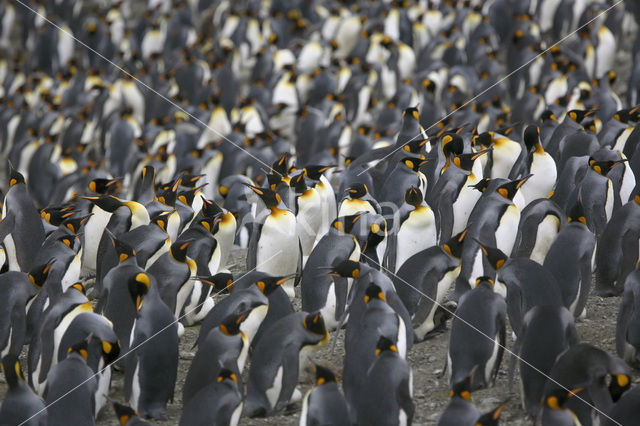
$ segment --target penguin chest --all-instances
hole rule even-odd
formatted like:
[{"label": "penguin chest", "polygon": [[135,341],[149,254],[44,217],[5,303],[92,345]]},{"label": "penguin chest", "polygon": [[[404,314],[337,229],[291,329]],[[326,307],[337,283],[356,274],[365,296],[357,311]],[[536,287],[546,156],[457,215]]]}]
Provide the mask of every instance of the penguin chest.
[{"label": "penguin chest", "polygon": [[450,271],[446,272],[437,284],[436,298],[426,319],[420,324],[414,327],[414,332],[418,338],[418,339],[423,340],[427,334],[433,330],[437,326],[434,322],[434,316],[437,308],[441,305],[444,300],[445,296],[455,281],[460,271],[460,266]]},{"label": "penguin chest", "polygon": [[541,154],[534,154],[529,172],[533,174],[523,185],[520,190],[524,197],[527,204],[534,200],[547,197],[555,184],[557,176],[557,171],[555,162],[549,154],[545,153]]},{"label": "penguin chest", "polygon": [[555,215],[548,215],[539,223],[537,230],[535,243],[530,255],[530,259],[542,265],[549,249],[555,237],[558,233],[560,226],[560,220]]},{"label": "penguin chest", "polygon": [[[299,242],[296,229],[296,220],[294,215],[288,211],[281,211],[272,214],[267,217],[262,227],[261,233],[258,240],[256,260],[257,264],[256,270],[269,273],[273,275],[285,275],[295,273],[298,267],[299,255]],[[293,297],[294,293],[292,278],[282,285],[289,297]]]},{"label": "penguin chest", "polygon": [[506,254],[510,255],[515,241],[520,218],[520,211],[515,205],[511,204],[506,209],[501,218],[495,234],[497,247]]},{"label": "penguin chest", "polygon": [[86,223],[84,232],[83,253],[83,267],[88,270],[95,271],[96,267],[96,260],[98,247],[104,230],[110,219],[111,213],[98,208],[92,210],[93,214]]},{"label": "penguin chest", "polygon": [[322,206],[320,195],[316,191],[310,190],[301,195],[298,201],[299,208],[296,222],[297,231],[302,245],[303,255],[308,256],[310,253],[318,231],[322,222],[321,210]]},{"label": "penguin chest", "polygon": [[333,282],[329,287],[327,291],[326,298],[324,305],[320,310],[321,314],[325,321],[325,325],[328,330],[335,330],[338,325],[338,321],[336,319],[336,310],[337,300],[335,292],[335,285]]},{"label": "penguin chest", "polygon": [[614,203],[614,192],[612,182],[611,180],[607,178],[607,184],[605,204],[605,213],[607,223],[610,219],[613,211]]},{"label": "penguin chest", "polygon": [[428,208],[424,206],[420,206],[410,213],[408,218],[401,225],[397,235],[396,270],[410,257],[416,253],[436,244],[436,235],[435,220],[433,212]]},{"label": "penguin chest", "polygon": [[283,382],[283,367],[284,366],[280,365],[277,370],[271,388],[266,389],[265,393],[271,407],[274,408],[277,403],[279,399],[282,388]]},{"label": "penguin chest", "polygon": [[240,327],[241,330],[247,337],[249,344],[251,343],[258,330],[268,311],[268,305],[261,305],[251,310],[251,311]]},{"label": "penguin chest", "polygon": [[519,143],[505,138],[498,138],[495,142],[494,149],[492,154],[493,162],[493,166],[491,170],[491,179],[500,178],[508,178],[509,174],[515,163],[518,159],[522,148]]},{"label": "penguin chest", "polygon": [[367,201],[362,200],[358,199],[346,199],[341,203],[338,215],[339,217],[353,215],[359,212],[368,212],[376,215],[376,212],[372,205]]},{"label": "penguin chest", "polygon": [[477,179],[471,174],[460,191],[456,200],[454,201],[452,210],[453,212],[453,220],[452,235],[456,235],[466,227],[470,214],[482,193],[469,186],[477,184]]},{"label": "penguin chest", "polygon": [[485,365],[484,369],[485,383],[489,383],[491,376],[492,371],[496,363],[497,358],[499,350],[501,344],[498,335],[496,335],[493,340],[493,346],[492,351]]}]

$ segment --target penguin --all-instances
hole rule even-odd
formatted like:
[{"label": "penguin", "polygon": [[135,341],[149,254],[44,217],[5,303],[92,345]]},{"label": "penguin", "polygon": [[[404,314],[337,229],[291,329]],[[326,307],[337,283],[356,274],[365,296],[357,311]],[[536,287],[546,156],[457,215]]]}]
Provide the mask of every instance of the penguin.
[{"label": "penguin", "polygon": [[490,169],[486,170],[484,175],[492,179],[501,178],[509,178],[511,171],[516,163],[523,149],[522,145],[518,142],[511,139],[504,135],[493,132],[487,132],[482,134],[478,135],[478,141],[485,146],[492,146],[492,150],[489,155],[488,163],[486,167]]},{"label": "penguin", "polygon": [[94,425],[94,406],[93,396],[98,385],[93,372],[87,364],[88,352],[87,346],[89,338],[69,348],[67,357],[51,369],[47,376],[46,386],[43,394],[47,408],[47,420],[49,425],[60,425],[73,424]]},{"label": "penguin", "polygon": [[239,387],[238,376],[231,370],[222,368],[218,374],[217,378],[205,387],[200,390],[194,397],[184,404],[181,418],[179,424],[182,426],[206,424],[221,424],[235,426],[238,424],[242,411],[243,405],[242,394]]},{"label": "penguin", "polygon": [[197,352],[190,366],[184,383],[182,399],[184,404],[188,403],[200,391],[215,381],[221,368],[227,368],[237,375],[241,375],[247,359],[249,348],[249,342],[246,335],[240,329],[241,325],[251,311],[244,312],[236,312],[225,319],[219,327],[208,332],[204,340],[199,343]]},{"label": "penguin", "polygon": [[473,379],[475,373],[478,369],[474,369],[470,376],[452,385],[449,394],[449,401],[446,407],[439,417],[436,423],[437,426],[473,425],[481,415],[479,410],[475,407],[471,401],[471,395]]},{"label": "penguin", "polygon": [[[535,418],[539,413],[545,384],[548,376],[558,355],[573,345],[578,343],[578,337],[573,317],[569,311],[563,306],[549,306],[539,305],[531,308],[524,316],[521,331],[514,349],[519,358],[519,369],[522,407],[530,417]],[[542,346],[545,350],[541,351]]]},{"label": "penguin", "polygon": [[322,317],[319,313],[295,312],[281,319],[272,325],[265,333],[258,343],[253,353],[250,369],[244,410],[248,417],[266,416],[278,411],[288,405],[291,401],[302,397],[296,390],[300,370],[304,367],[306,358],[312,351],[328,341],[329,336]]},{"label": "penguin", "polygon": [[[248,187],[261,198],[268,210],[265,215],[255,221],[248,249],[247,268],[276,275],[284,275],[296,273],[300,268],[301,257],[300,252],[300,244],[296,228],[296,216],[282,204],[280,196],[270,189],[250,186]],[[295,295],[293,278],[282,286],[291,300]]]},{"label": "penguin", "polygon": [[419,169],[428,161],[413,157],[403,157],[388,174],[380,190],[380,201],[390,203],[397,208],[402,205],[404,195],[408,189],[412,186],[418,187],[422,194],[425,194],[427,190],[427,181],[425,176]]},{"label": "penguin", "polygon": [[621,291],[627,277],[632,271],[638,259],[638,249],[637,245],[640,238],[640,195],[636,194],[629,202],[613,213],[597,243],[595,255],[596,291],[600,294],[617,294]]},{"label": "penguin", "polygon": [[2,304],[0,304],[0,356],[4,357],[9,354],[19,355],[25,342],[27,341],[27,322],[26,313],[28,306],[35,298],[40,289],[37,285],[33,275],[31,275],[32,283],[29,278],[29,275],[22,272],[12,271],[8,271],[2,274],[2,279],[0,283],[0,291],[5,295]]},{"label": "penguin", "polygon": [[302,272],[301,283],[301,296],[302,310],[309,312],[320,311],[325,321],[325,325],[329,331],[335,330],[346,308],[348,289],[347,279],[327,274],[326,267],[347,259],[355,261],[360,261],[361,248],[356,238],[347,232],[348,227],[353,226],[354,217],[343,217],[344,221],[337,219],[313,249]]},{"label": "penguin", "polygon": [[625,392],[615,404],[610,412],[607,414],[608,418],[603,419],[603,425],[610,426],[617,424],[633,424],[638,412],[638,404],[640,401],[640,388],[636,386]]},{"label": "penguin", "polygon": [[447,360],[450,384],[457,383],[469,376],[474,368],[478,369],[472,385],[473,390],[486,388],[494,382],[499,369],[506,341],[505,321],[506,311],[506,303],[502,297],[493,291],[494,281],[486,277],[479,277],[476,282],[476,287],[462,296],[456,310],[456,315],[452,321]]},{"label": "penguin", "polygon": [[588,424],[594,416],[602,417],[601,413],[608,413],[619,398],[631,386],[631,371],[624,361],[616,356],[587,343],[577,343],[558,356],[551,370],[543,392],[543,398],[544,402],[542,416],[543,421],[549,409],[554,410],[554,402],[553,397],[559,393],[571,388],[578,398],[572,398],[564,405],[576,415],[581,424]]},{"label": "penguin", "polygon": [[423,193],[416,186],[411,186],[405,193],[405,202],[394,215],[394,223],[398,230],[391,233],[387,247],[386,254],[387,261],[386,264],[390,271],[397,272],[404,262],[416,253],[435,245],[437,241],[437,232],[434,213],[431,209],[424,201]]},{"label": "penguin", "polygon": [[507,312],[512,330],[516,336],[520,336],[523,318],[528,310],[536,306],[563,306],[562,293],[554,275],[539,264],[527,258],[509,258],[501,251],[494,247],[480,245],[481,249],[488,262],[496,272],[496,285],[506,288]]},{"label": "penguin", "polygon": [[638,296],[640,289],[638,284],[639,272],[637,265],[636,268],[627,275],[624,285],[624,290],[619,307],[616,325],[616,353],[630,365],[634,365],[638,362],[638,358],[640,343],[638,329]]},{"label": "penguin", "polygon": [[553,200],[545,198],[540,198],[529,203],[522,211],[515,242],[512,252],[512,257],[526,257],[540,264],[542,264],[550,247],[563,224],[567,222],[565,213]]},{"label": "penguin", "polygon": [[354,215],[359,212],[366,212],[376,214],[380,214],[381,210],[380,206],[373,196],[369,192],[367,185],[360,183],[355,183],[346,190],[343,198],[340,202],[338,212],[338,217]]},{"label": "penguin", "polygon": [[29,271],[32,266],[45,238],[43,222],[29,195],[24,178],[19,172],[10,166],[9,183],[9,189],[6,194],[2,206],[2,220],[0,224],[0,240],[4,245],[9,268],[13,271]]},{"label": "penguin", "polygon": [[[384,336],[392,342],[400,357],[406,358],[406,337],[407,331],[401,317],[387,304],[385,295],[380,287],[372,282],[365,290],[364,298],[365,308],[358,321],[351,320],[347,322],[344,345],[345,349],[345,355],[343,365],[343,388],[346,400],[353,415],[357,415],[360,399],[364,397],[362,387],[369,369],[375,363],[375,349],[380,337]],[[362,421],[358,418],[353,418],[354,421]]]},{"label": "penguin", "polygon": [[400,298],[411,316],[416,342],[423,341],[432,332],[444,326],[451,313],[442,308],[445,296],[459,274],[460,258],[466,230],[446,242],[441,246],[433,246],[415,254],[407,260],[392,278],[395,287]]},{"label": "penguin", "polygon": [[109,195],[96,197],[85,197],[92,203],[92,207],[90,211],[91,215],[85,224],[84,232],[81,244],[83,248],[82,263],[85,273],[96,271],[98,249],[103,233],[107,226],[112,215],[121,205],[118,199]]},{"label": "penguin", "polygon": [[560,287],[564,304],[575,317],[583,315],[591,283],[593,255],[596,242],[595,237],[586,226],[586,221],[580,200],[569,211],[568,218],[569,223],[563,227],[554,240],[547,253],[543,265],[555,278]]},{"label": "penguin", "polygon": [[520,189],[521,193],[524,198],[526,205],[539,198],[546,198],[551,192],[555,184],[557,176],[557,170],[555,161],[549,154],[545,152],[541,144],[539,128],[534,125],[530,125],[525,129],[523,138],[528,154],[526,161],[528,167],[524,173],[533,175],[524,183]]},{"label": "penguin", "polygon": [[322,200],[322,207],[321,214],[323,219],[317,231],[315,245],[329,229],[330,226],[337,214],[337,210],[336,197],[333,188],[328,179],[324,174],[334,166],[325,166],[322,165],[318,166],[306,165],[303,169],[305,176],[315,182],[316,182],[314,188],[320,196]]},{"label": "penguin", "polygon": [[381,425],[395,424],[404,425],[411,425],[415,409],[413,398],[412,374],[410,366],[404,358],[399,355],[397,348],[390,339],[381,336],[377,343],[375,351],[376,359],[368,371],[362,386],[358,391],[360,395],[357,411],[358,424]]},{"label": "penguin", "polygon": [[2,358],[2,372],[5,377],[8,388],[3,398],[0,408],[0,424],[22,424],[30,426],[43,426],[48,424],[47,411],[42,399],[35,394],[26,382],[21,369],[19,360],[17,355],[13,354],[8,354]]},{"label": "penguin", "polygon": [[139,417],[137,412],[128,406],[115,402],[111,402],[117,417],[121,425],[128,426],[147,426],[151,424],[143,420]]},{"label": "penguin", "polygon": [[[134,410],[138,411],[142,417],[159,419],[166,418],[166,404],[173,396],[178,364],[178,328],[172,312],[164,303],[160,297],[155,278],[145,273],[140,273],[127,283],[130,295],[135,305],[137,314],[131,333],[129,353],[126,360],[125,379],[124,385],[125,397],[129,402]],[[160,369],[165,373],[161,375],[154,373]]]},{"label": "penguin", "polygon": [[348,409],[345,400],[338,387],[337,379],[334,373],[328,368],[314,363],[315,369],[315,379],[314,386],[304,395],[300,419],[300,426],[304,426],[316,424],[330,424],[338,426],[344,426],[348,425]]},{"label": "penguin", "polygon": [[[189,297],[194,288],[194,278],[197,274],[197,266],[194,260],[187,256],[187,249],[193,240],[181,241],[179,240],[172,244],[169,252],[162,255],[147,269],[147,272],[154,277],[157,283],[159,293],[163,301],[172,311],[176,319],[181,319],[185,307]],[[188,321],[185,325],[191,325]]]},{"label": "penguin", "polygon": [[319,229],[322,223],[323,218],[321,214],[322,210],[322,199],[319,193],[314,189],[306,186],[304,173],[301,173],[290,181],[293,186],[296,194],[296,223],[297,233],[300,239],[300,243],[302,251],[302,266],[304,267],[313,247]]}]

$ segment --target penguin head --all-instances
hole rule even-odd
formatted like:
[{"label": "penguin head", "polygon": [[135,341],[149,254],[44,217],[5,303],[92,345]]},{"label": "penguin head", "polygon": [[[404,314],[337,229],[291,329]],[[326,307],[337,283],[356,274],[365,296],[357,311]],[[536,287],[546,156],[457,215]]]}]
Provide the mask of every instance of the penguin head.
[{"label": "penguin head", "polygon": [[17,184],[24,184],[25,180],[24,176],[10,165],[9,183],[9,187],[12,187]]},{"label": "penguin head", "polygon": [[581,123],[584,118],[588,116],[593,114],[596,110],[581,110],[575,109],[568,112],[567,115],[572,120],[577,123]]},{"label": "penguin head", "polygon": [[624,392],[625,392],[630,388],[631,384],[630,376],[626,374],[611,374],[611,380],[609,386],[609,392],[612,398],[613,402],[617,402]]},{"label": "penguin head", "polygon": [[67,349],[67,354],[77,353],[87,362],[88,356],[88,346],[93,338],[93,336],[91,333],[87,338],[81,341],[74,344]]},{"label": "penguin head", "polygon": [[305,175],[307,177],[310,179],[315,180],[320,180],[320,177],[321,179],[323,173],[330,169],[337,166],[333,165],[329,165],[331,166],[306,166],[302,171]]},{"label": "penguin head", "polygon": [[471,402],[471,391],[474,377],[478,367],[477,365],[472,368],[470,375],[462,380],[453,384],[449,393],[449,397],[452,398],[455,396],[462,398],[466,401]]},{"label": "penguin head", "polygon": [[172,244],[170,248],[170,254],[173,259],[177,261],[182,263],[186,262],[187,258],[187,252],[188,248],[194,240],[192,239],[181,241],[177,241]]},{"label": "penguin head", "polygon": [[143,304],[144,298],[148,293],[150,289],[151,283],[149,274],[144,273],[139,273],[131,278],[128,284],[128,289],[133,301],[136,308],[136,312],[139,312]]},{"label": "penguin head", "polygon": [[528,175],[520,179],[513,180],[508,182],[501,185],[497,188],[497,192],[505,198],[509,200],[513,200],[513,198],[516,194],[519,189],[532,175]]},{"label": "penguin head", "polygon": [[540,144],[539,133],[539,128],[535,125],[530,125],[525,128],[523,139],[528,151],[530,152],[534,149],[539,149]]},{"label": "penguin head", "polygon": [[473,146],[477,146],[479,145],[485,148],[488,148],[493,143],[494,133],[490,131],[488,132],[484,132],[474,137],[472,143],[473,141]]},{"label": "penguin head", "polygon": [[377,299],[386,302],[386,298],[384,293],[380,287],[374,283],[370,283],[365,292],[364,300],[367,304],[371,301]]},{"label": "penguin head", "polygon": [[362,212],[359,212],[353,215],[343,216],[338,217],[334,220],[331,225],[333,229],[334,228],[342,232],[347,233],[351,233],[355,225],[359,223],[359,219],[366,213]]},{"label": "penguin head", "polygon": [[220,293],[224,291],[230,293],[233,286],[233,275],[230,273],[224,272],[220,272],[216,274],[206,277],[195,277],[200,281],[211,286]]},{"label": "penguin head", "polygon": [[115,197],[111,195],[103,195],[99,196],[92,196],[82,197],[87,200],[88,200],[93,204],[103,210],[111,213],[115,212],[118,208],[122,206],[122,201]]},{"label": "penguin head", "polygon": [[81,293],[86,296],[86,290],[82,282],[81,281],[77,281],[69,287],[69,289],[73,289]]},{"label": "penguin head", "polygon": [[388,351],[397,353],[398,349],[393,341],[384,336],[380,336],[377,342],[375,352],[376,356],[380,356],[383,353]]},{"label": "penguin head", "polygon": [[347,192],[351,199],[359,199],[363,197],[368,193],[368,189],[366,185],[363,183],[353,183],[347,190]]},{"label": "penguin head", "polygon": [[567,218],[568,222],[577,222],[581,223],[586,226],[586,219],[584,210],[583,205],[581,199],[578,199],[574,205],[570,209],[568,213]]},{"label": "penguin head", "polygon": [[57,259],[53,258],[44,264],[40,265],[34,267],[29,271],[28,278],[31,283],[38,288],[41,288],[44,284],[47,278],[53,264],[54,264]]},{"label": "penguin head", "polygon": [[478,243],[484,255],[487,259],[492,267],[497,271],[501,268],[508,259],[507,255],[499,249],[495,247],[489,247],[485,246],[476,240]]},{"label": "penguin head", "polygon": [[618,165],[628,161],[627,159],[615,160],[605,160],[597,161],[591,157],[589,159],[589,164],[590,168],[599,174],[603,176],[607,176],[612,169]]},{"label": "penguin head", "polygon": [[208,217],[212,217],[224,213],[222,209],[218,204],[211,200],[206,199],[205,197],[201,195],[202,205],[202,210],[203,216]]},{"label": "penguin head", "polygon": [[118,194],[122,190],[122,186],[121,182],[117,179],[110,179],[98,178],[89,182],[88,187],[91,192],[102,195],[114,195]]},{"label": "penguin head", "polygon": [[205,216],[196,223],[199,225],[206,231],[212,234],[217,233],[219,229],[219,225],[222,219],[222,213],[212,217]]},{"label": "penguin head", "polygon": [[267,208],[275,208],[280,204],[281,200],[280,195],[271,189],[258,187],[252,185],[244,184],[248,187],[255,193],[259,196],[262,201],[263,201]]},{"label": "penguin head", "polygon": [[563,410],[565,405],[568,400],[584,389],[582,388],[577,388],[570,390],[560,388],[554,390],[550,393],[544,397],[544,404],[549,408],[553,410]]},{"label": "penguin head", "polygon": [[403,146],[403,150],[404,150],[409,153],[415,154],[419,154],[421,153],[423,148],[427,143],[431,139],[412,139],[408,142],[406,142]]},{"label": "penguin head", "polygon": [[118,256],[119,262],[122,262],[129,258],[129,257],[136,256],[135,250],[127,243],[123,241],[116,238],[109,231],[112,244]]},{"label": "penguin head", "polygon": [[420,158],[414,157],[405,157],[400,160],[400,162],[405,166],[413,171],[417,173],[420,169],[420,167],[427,163],[429,161],[427,160],[421,160]]},{"label": "penguin head", "polygon": [[452,155],[459,155],[463,153],[464,145],[463,139],[457,134],[452,132],[448,132],[443,135],[441,139],[441,147],[443,155],[448,159]]},{"label": "penguin head", "polygon": [[114,341],[101,340],[101,346],[102,356],[106,365],[110,364],[116,361],[120,352],[120,344],[118,340]]},{"label": "penguin head", "polygon": [[467,235],[468,230],[466,229],[457,234],[444,243],[442,248],[446,253],[455,258],[460,259],[462,255],[462,252],[466,235]]},{"label": "penguin head", "polygon": [[78,236],[79,231],[86,222],[90,218],[91,214],[85,216],[79,217],[69,217],[62,222],[62,226],[63,226],[74,234]]},{"label": "penguin head", "polygon": [[318,311],[311,313],[307,314],[303,320],[303,327],[310,332],[315,334],[324,336],[324,339],[328,339],[328,334],[327,330],[325,326],[324,320],[320,311]]},{"label": "penguin head", "polygon": [[331,271],[328,275],[336,277],[352,278],[357,279],[360,274],[360,263],[347,259],[336,264],[331,267]]},{"label": "penguin head", "polygon": [[415,187],[416,186],[412,186],[405,192],[405,202],[410,205],[417,207],[422,204],[424,198],[422,193],[419,188]]},{"label": "penguin head", "polygon": [[311,360],[315,368],[315,385],[320,386],[329,383],[334,383],[338,381],[334,373],[328,368],[318,364]]},{"label": "penguin head", "polygon": [[379,215],[374,215],[368,214],[364,216],[369,218],[373,217],[372,223],[370,223],[366,241],[363,247],[361,248],[364,253],[368,248],[375,248],[383,241],[386,236],[387,225],[386,221],[383,216]]},{"label": "penguin head", "polygon": [[271,167],[271,173],[279,175],[281,177],[286,177],[288,174],[288,169],[289,161],[293,155],[285,152],[280,154],[279,159],[274,162]]},{"label": "penguin head", "polygon": [[552,121],[557,123],[558,121],[553,111],[549,110],[545,110],[540,116],[540,120],[543,125],[546,122]]},{"label": "penguin head", "polygon": [[493,150],[493,148],[489,148],[473,153],[464,153],[455,155],[453,159],[453,163],[459,168],[466,171],[471,171],[473,167],[475,160],[476,160],[483,155]]},{"label": "penguin head", "polygon": [[237,311],[227,316],[225,319],[224,319],[219,327],[222,333],[229,336],[233,336],[241,333],[240,327],[243,322],[247,317],[251,311]]},{"label": "penguin head", "polygon": [[480,416],[476,421],[476,426],[497,426],[499,423],[499,419],[502,412],[508,401],[507,400],[491,411]]},{"label": "penguin head", "polygon": [[73,250],[75,242],[78,237],[76,234],[76,236],[68,234],[61,236],[57,238],[57,240],[69,248]]},{"label": "penguin head", "polygon": [[64,222],[67,219],[73,216],[75,212],[72,207],[61,207],[49,206],[44,208],[40,212],[42,220],[43,219],[48,223],[54,226],[58,226]]},{"label": "penguin head", "polygon": [[238,379],[235,373],[234,374],[231,370],[224,368],[222,368],[218,374],[217,381],[218,382],[222,382],[226,380],[230,380],[237,384],[238,383]]},{"label": "penguin head", "polygon": [[119,420],[121,426],[125,426],[129,420],[133,417],[138,416],[138,412],[137,412],[128,406],[120,404],[116,402],[112,402],[112,405],[117,416]]},{"label": "penguin head", "polygon": [[483,178],[483,179],[478,182],[478,183],[474,185],[470,185],[470,187],[472,187],[480,192],[484,193],[488,187],[491,180],[490,178]]},{"label": "penguin head", "polygon": [[491,288],[493,288],[495,284],[493,279],[487,276],[479,276],[478,278],[477,276],[475,283],[475,287],[484,286]]},{"label": "penguin head", "polygon": [[263,278],[256,282],[256,284],[262,293],[267,297],[281,285],[290,279],[297,276],[297,274],[291,274],[284,276],[264,276]]},{"label": "penguin head", "polygon": [[301,173],[291,179],[291,185],[294,189],[296,194],[303,194],[307,191],[307,186],[305,180],[305,174]]},{"label": "penguin head", "polygon": [[18,380],[25,381],[18,356],[11,354],[7,354],[2,360],[0,365],[3,375],[4,375],[10,389],[14,389],[18,384]]}]

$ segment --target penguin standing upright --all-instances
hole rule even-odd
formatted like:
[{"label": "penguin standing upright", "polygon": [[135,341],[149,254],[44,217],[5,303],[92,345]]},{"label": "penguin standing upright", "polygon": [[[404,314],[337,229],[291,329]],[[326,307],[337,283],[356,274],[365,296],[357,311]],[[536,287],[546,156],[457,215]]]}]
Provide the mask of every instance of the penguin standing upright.
[{"label": "penguin standing upright", "polygon": [[527,257],[542,265],[550,246],[564,223],[566,223],[566,215],[562,209],[552,200],[545,198],[541,198],[531,202],[522,210],[516,238],[512,252],[512,257]]},{"label": "penguin standing upright", "polygon": [[631,365],[634,365],[640,361],[640,320],[639,316],[640,312],[640,271],[636,264],[636,269],[629,274],[626,279],[617,317],[616,332],[616,351],[618,355]]},{"label": "penguin standing upright", "polygon": [[336,198],[333,188],[324,173],[325,173],[333,166],[312,166],[308,165],[302,170],[306,177],[316,182],[314,188],[322,198],[322,207],[321,214],[323,219],[317,232],[316,244],[329,229],[329,227],[335,218],[337,213]]},{"label": "penguin standing upright", "polygon": [[[126,360],[126,369],[124,386],[125,398],[130,401],[131,406],[143,417],[161,419],[166,417],[166,404],[173,397],[178,365],[178,333],[173,314],[160,297],[155,280],[151,276],[144,273],[140,273],[131,278],[128,283],[128,289],[136,307],[137,315],[131,332],[130,345],[132,349]],[[163,374],[156,373],[161,370]]]},{"label": "penguin standing upright", "polygon": [[323,218],[321,214],[322,210],[322,196],[313,188],[307,187],[304,174],[302,173],[292,179],[291,183],[296,193],[296,219],[297,233],[300,239],[300,243],[302,252],[302,267],[306,264],[307,259],[310,254],[317,236],[318,231],[322,223]]},{"label": "penguin standing upright", "polygon": [[28,193],[24,177],[11,167],[9,179],[9,189],[6,194],[2,206],[2,220],[0,224],[0,240],[4,243],[6,255],[10,271],[29,271],[45,238],[43,223]]},{"label": "penguin standing upright", "polygon": [[413,401],[412,374],[411,369],[406,360],[398,354],[398,350],[391,340],[381,335],[375,350],[376,360],[368,371],[362,386],[358,391],[360,394],[358,406],[356,407],[358,423],[372,425],[387,425],[391,424],[408,425],[412,423],[415,407]]},{"label": "penguin standing upright", "polygon": [[470,376],[452,385],[449,394],[449,402],[444,410],[438,418],[436,426],[446,426],[469,425],[474,424],[480,415],[479,410],[475,407],[471,401],[471,396],[473,377],[473,372]]},{"label": "penguin standing upright", "polygon": [[496,379],[503,353],[506,340],[505,322],[506,310],[506,304],[503,297],[493,291],[494,281],[485,277],[479,277],[476,282],[476,287],[461,297],[452,323],[447,360],[451,384],[457,383],[466,378],[477,368],[472,389],[480,389],[488,387]]},{"label": "penguin standing upright", "polygon": [[0,408],[0,424],[22,424],[30,426],[44,426],[48,424],[47,414],[47,410],[42,400],[33,391],[26,382],[22,373],[18,356],[13,354],[10,354],[3,357],[1,367],[8,385],[8,389],[3,399]]},{"label": "penguin standing upright", "polygon": [[303,399],[302,411],[300,417],[300,426],[304,426],[316,424],[330,424],[338,426],[344,426],[348,425],[348,413],[346,403],[338,387],[336,376],[330,369],[314,363],[315,369],[315,382],[313,387],[307,392]]},{"label": "penguin standing upright", "polygon": [[[262,200],[268,210],[263,218],[259,219],[255,222],[248,249],[247,262],[247,268],[281,276],[296,273],[300,267],[301,256],[299,239],[297,233],[295,215],[282,204],[280,196],[270,189],[249,186]],[[290,298],[295,297],[293,277],[282,286]]]},{"label": "penguin standing upright", "polygon": [[329,336],[326,330],[322,316],[318,313],[297,312],[284,317],[269,328],[254,350],[249,375],[245,411],[247,415],[251,417],[271,415],[288,405],[292,400],[301,399],[302,396],[296,388],[300,371],[304,365],[309,352],[328,341]]},{"label": "penguin standing upright", "polygon": [[542,147],[540,140],[538,126],[530,125],[525,130],[523,138],[528,154],[526,160],[528,168],[524,173],[533,175],[524,183],[520,189],[522,195],[527,205],[536,199],[548,197],[555,184],[557,176],[557,170],[555,161]]}]

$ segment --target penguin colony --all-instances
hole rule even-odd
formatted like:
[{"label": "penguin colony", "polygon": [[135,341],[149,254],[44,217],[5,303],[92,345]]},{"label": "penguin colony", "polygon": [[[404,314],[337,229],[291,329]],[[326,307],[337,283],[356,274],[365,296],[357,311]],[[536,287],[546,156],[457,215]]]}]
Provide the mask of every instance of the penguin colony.
[{"label": "penguin colony", "polygon": [[[533,421],[546,425],[639,424],[640,387],[631,387],[632,366],[640,361],[640,192],[635,180],[640,173],[640,42],[634,41],[640,10],[637,2],[549,0],[324,2],[311,0],[234,2],[225,0],[71,1],[8,1],[0,5],[0,143],[5,172],[0,227],[0,354],[8,388],[0,408],[0,425],[90,425],[109,404],[123,425],[147,424],[146,419],[163,419],[176,391],[182,393],[182,425],[238,424],[242,417],[270,416],[294,407],[302,424],[408,425],[416,415],[408,350],[429,351],[429,337],[449,330],[446,364],[451,400],[436,422],[440,425],[496,425],[506,402],[483,414],[472,403],[471,392],[492,386],[505,355],[507,323],[515,336],[508,376],[519,374],[521,405]],[[587,296],[594,291],[602,297],[623,295],[617,316],[616,354],[580,342],[574,322],[588,313]],[[177,390],[178,345],[185,327],[201,326],[183,388]],[[616,49],[633,44],[633,66],[623,100],[614,92]],[[315,353],[331,336],[344,341],[343,365],[330,365]],[[230,274],[230,252],[235,246],[246,249],[246,274]],[[299,386],[308,368],[315,372],[315,383],[304,396]],[[124,375],[124,393],[110,388],[113,374]]]}]

